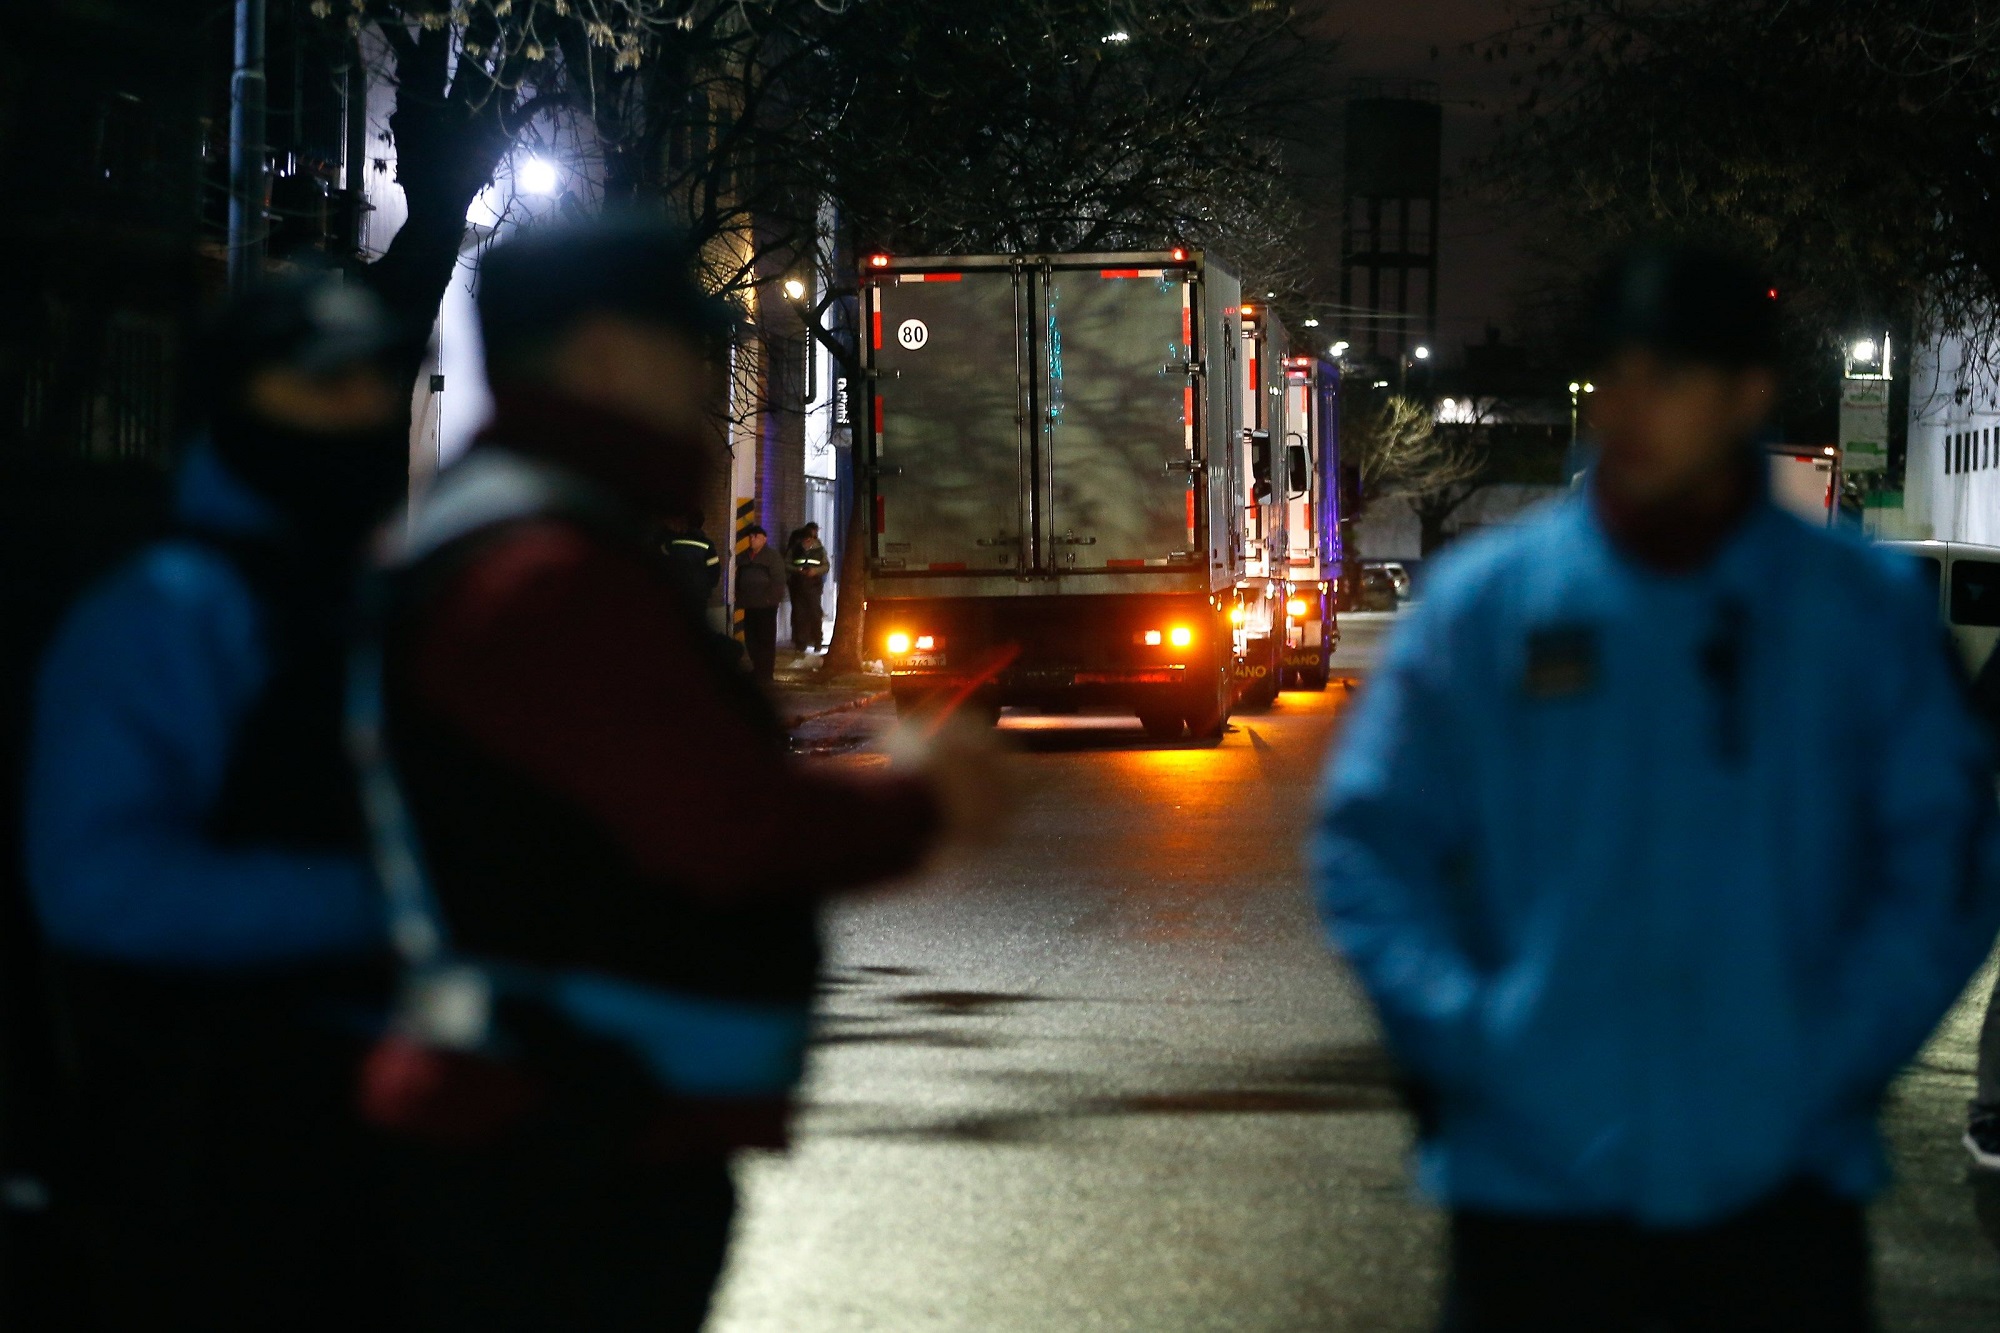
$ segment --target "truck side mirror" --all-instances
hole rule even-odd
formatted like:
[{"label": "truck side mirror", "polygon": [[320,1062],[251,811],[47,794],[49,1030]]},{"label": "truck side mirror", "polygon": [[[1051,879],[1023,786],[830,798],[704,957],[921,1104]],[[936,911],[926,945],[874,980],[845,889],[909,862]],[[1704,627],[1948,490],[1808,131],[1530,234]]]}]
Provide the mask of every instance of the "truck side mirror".
[{"label": "truck side mirror", "polygon": [[1295,499],[1304,497],[1310,489],[1310,462],[1307,449],[1301,437],[1293,435],[1288,441],[1286,453],[1287,463],[1288,498]]},{"label": "truck side mirror", "polygon": [[1253,494],[1259,502],[1269,501],[1273,492],[1273,463],[1270,437],[1267,431],[1252,430],[1247,432],[1251,448]]}]

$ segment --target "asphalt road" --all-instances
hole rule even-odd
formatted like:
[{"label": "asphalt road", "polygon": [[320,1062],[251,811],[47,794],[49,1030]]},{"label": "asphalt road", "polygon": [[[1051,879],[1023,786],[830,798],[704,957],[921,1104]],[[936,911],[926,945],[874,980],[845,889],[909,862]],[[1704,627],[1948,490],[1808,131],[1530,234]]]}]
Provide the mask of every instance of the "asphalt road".
[{"label": "asphalt road", "polygon": [[[1338,686],[1322,695],[1287,693],[1270,712],[1243,716],[1219,746],[1150,743],[1124,718],[1007,718],[1033,784],[1019,832],[998,855],[941,868],[911,890],[849,906],[833,918],[834,964],[796,1148],[742,1163],[747,1206],[711,1333],[1187,1331],[1422,1330],[1435,1318],[1440,1219],[1411,1196],[1403,1161],[1410,1135],[1358,989],[1324,950],[1304,897],[1298,851],[1317,774],[1350,696]],[[1878,1210],[1879,1275],[1890,1330],[2000,1329],[2000,1196],[1969,1186],[1956,1142],[1977,1014],[1964,1006],[1900,1087],[1889,1111],[1904,1182]],[[1336,665],[1364,674],[1380,622],[1351,623]],[[857,728],[886,721],[879,707],[857,712]],[[824,762],[879,763],[865,752]]]}]

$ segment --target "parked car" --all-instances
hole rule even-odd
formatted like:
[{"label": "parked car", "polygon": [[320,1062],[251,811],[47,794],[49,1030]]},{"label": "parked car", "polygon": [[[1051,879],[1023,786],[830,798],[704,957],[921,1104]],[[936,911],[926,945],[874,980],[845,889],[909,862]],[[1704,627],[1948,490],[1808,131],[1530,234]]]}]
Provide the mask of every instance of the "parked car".
[{"label": "parked car", "polygon": [[1356,609],[1363,612],[1372,611],[1392,612],[1398,609],[1400,601],[1394,580],[1389,571],[1375,564],[1365,564],[1360,572]]},{"label": "parked car", "polygon": [[1364,560],[1361,565],[1365,576],[1370,571],[1379,571],[1389,579],[1393,589],[1393,595],[1398,603],[1409,600],[1412,592],[1413,582],[1410,572],[1401,560]]}]

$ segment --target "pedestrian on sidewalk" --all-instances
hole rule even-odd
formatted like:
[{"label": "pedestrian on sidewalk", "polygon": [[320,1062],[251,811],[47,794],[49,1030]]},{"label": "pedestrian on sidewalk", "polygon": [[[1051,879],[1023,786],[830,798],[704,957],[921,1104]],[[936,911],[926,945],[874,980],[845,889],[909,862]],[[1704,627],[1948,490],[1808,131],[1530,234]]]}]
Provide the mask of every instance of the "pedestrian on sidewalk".
[{"label": "pedestrian on sidewalk", "polygon": [[46,655],[37,705],[25,827],[29,886],[53,959],[54,994],[71,1063],[72,1138],[81,1148],[83,1211],[97,1327],[111,1333],[390,1328],[383,1222],[369,1194],[371,1146],[351,1108],[366,1021],[386,1007],[390,977],[382,915],[339,721],[349,611],[363,537],[400,496],[407,478],[406,390],[385,369],[398,334],[367,289],[322,276],[275,279],[230,302],[188,360],[207,418],[180,474],[176,528],[79,602]]},{"label": "pedestrian on sidewalk", "polygon": [[777,615],[786,593],[786,565],[780,554],[769,546],[766,530],[754,524],[745,529],[746,548],[736,555],[734,594],[736,608],[741,613],[743,640],[755,679],[768,682],[774,678]]},{"label": "pedestrian on sidewalk", "polygon": [[811,653],[820,650],[823,634],[823,590],[830,566],[827,550],[821,541],[817,522],[808,521],[788,543],[787,556],[793,645],[801,653]]},{"label": "pedestrian on sidewalk", "polygon": [[[2000,838],[1988,738],[1972,717],[1928,593],[1904,560],[1788,516],[1770,502],[1755,438],[1778,393],[1775,291],[1743,264],[1696,250],[1651,246],[1627,256],[1604,278],[1596,304],[1593,420],[1601,458],[1582,490],[1516,527],[1469,541],[1444,557],[1391,640],[1330,767],[1314,852],[1317,900],[1332,937],[1372,996],[1417,1108],[1419,1184],[1452,1211],[1446,1328],[1458,1330],[1861,1330],[1873,1327],[1863,1204],[1886,1178],[1875,1114],[1885,1088],[1951,1005],[2000,928]],[[1839,670],[1866,644],[1868,671]]]},{"label": "pedestrian on sidewalk", "polygon": [[[635,218],[549,225],[495,247],[482,262],[480,315],[496,411],[491,425],[424,496],[390,574],[384,672],[388,747],[438,914],[461,953],[538,971],[570,998],[507,1013],[526,1090],[508,1100],[478,1094],[487,1076],[443,1053],[405,1081],[429,1099],[412,1111],[399,1228],[418,1331],[692,1333],[703,1324],[736,1207],[728,1157],[739,1146],[781,1147],[818,977],[820,902],[909,872],[940,844],[991,825],[991,761],[946,737],[883,775],[837,774],[790,758],[783,727],[758,689],[724,662],[649,541],[644,515],[686,512],[705,488],[723,390],[728,311],[694,282],[695,251],[664,227]],[[396,1114],[393,1086],[370,1084],[370,1107]]]}]

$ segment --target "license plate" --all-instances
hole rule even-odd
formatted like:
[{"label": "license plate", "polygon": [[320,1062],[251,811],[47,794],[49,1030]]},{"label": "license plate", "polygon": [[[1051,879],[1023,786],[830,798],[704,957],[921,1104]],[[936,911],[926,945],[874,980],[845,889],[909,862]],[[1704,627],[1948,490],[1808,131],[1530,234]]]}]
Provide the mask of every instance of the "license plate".
[{"label": "license plate", "polygon": [[931,668],[942,667],[947,664],[946,654],[912,654],[905,659],[908,666],[915,667]]}]

